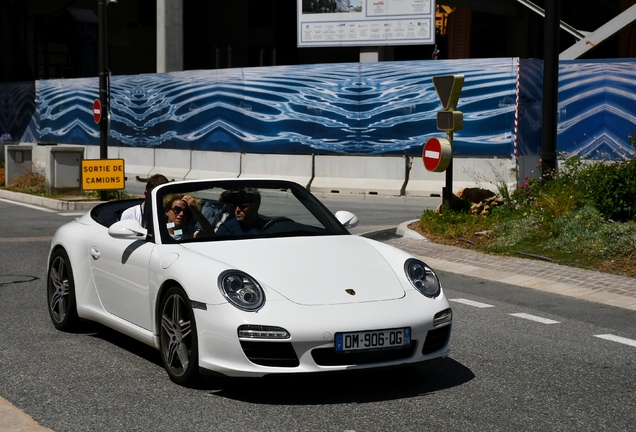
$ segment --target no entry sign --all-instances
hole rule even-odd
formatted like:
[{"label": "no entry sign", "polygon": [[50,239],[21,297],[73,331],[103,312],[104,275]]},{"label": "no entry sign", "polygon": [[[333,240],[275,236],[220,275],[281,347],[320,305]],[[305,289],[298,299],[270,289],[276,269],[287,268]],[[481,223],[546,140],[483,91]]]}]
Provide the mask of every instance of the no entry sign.
[{"label": "no entry sign", "polygon": [[101,103],[99,99],[95,99],[93,103],[93,115],[95,123],[99,124],[101,120],[102,114],[102,108]]},{"label": "no entry sign", "polygon": [[424,165],[428,171],[439,172],[445,171],[449,164],[452,158],[452,147],[449,141],[443,138],[431,138],[426,143],[424,147],[422,156]]}]

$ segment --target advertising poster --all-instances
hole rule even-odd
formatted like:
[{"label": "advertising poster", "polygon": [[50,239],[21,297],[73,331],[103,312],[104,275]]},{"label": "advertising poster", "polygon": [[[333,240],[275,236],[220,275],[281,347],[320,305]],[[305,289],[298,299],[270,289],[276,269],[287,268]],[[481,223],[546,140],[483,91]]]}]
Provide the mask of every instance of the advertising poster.
[{"label": "advertising poster", "polygon": [[298,47],[353,46],[369,46],[431,44],[435,44],[435,0],[298,0]]}]

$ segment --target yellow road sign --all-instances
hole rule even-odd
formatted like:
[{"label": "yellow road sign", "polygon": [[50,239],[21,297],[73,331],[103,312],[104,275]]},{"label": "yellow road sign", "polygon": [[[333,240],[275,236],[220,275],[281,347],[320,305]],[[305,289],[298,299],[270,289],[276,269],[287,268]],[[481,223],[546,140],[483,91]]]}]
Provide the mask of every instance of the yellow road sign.
[{"label": "yellow road sign", "polygon": [[84,159],[81,166],[82,182],[82,190],[119,190],[125,188],[124,159]]}]

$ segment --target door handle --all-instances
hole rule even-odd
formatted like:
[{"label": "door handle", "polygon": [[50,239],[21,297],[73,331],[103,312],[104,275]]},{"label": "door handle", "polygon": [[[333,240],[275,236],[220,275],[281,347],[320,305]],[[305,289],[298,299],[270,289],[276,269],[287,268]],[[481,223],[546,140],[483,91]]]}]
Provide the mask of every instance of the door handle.
[{"label": "door handle", "polygon": [[92,246],[90,252],[91,256],[94,260],[98,260],[100,258],[101,254],[99,250],[96,247]]}]

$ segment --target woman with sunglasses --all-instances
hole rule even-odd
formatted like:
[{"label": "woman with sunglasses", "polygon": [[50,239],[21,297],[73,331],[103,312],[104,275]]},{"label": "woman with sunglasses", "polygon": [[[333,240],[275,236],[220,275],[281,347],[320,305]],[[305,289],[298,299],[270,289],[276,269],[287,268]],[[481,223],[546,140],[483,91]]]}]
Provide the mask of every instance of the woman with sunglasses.
[{"label": "woman with sunglasses", "polygon": [[[214,236],[214,228],[201,213],[195,198],[190,195],[176,194],[178,195],[168,195],[163,200],[167,223],[168,233],[176,240],[184,240],[202,236]],[[196,230],[191,221],[192,215],[199,223],[202,229]]]},{"label": "woman with sunglasses", "polygon": [[192,225],[188,224],[190,217],[190,212],[188,208],[188,204],[184,201],[184,195],[168,195],[163,199],[165,213],[167,222],[168,233],[176,240],[180,240],[193,238],[195,233]]}]

